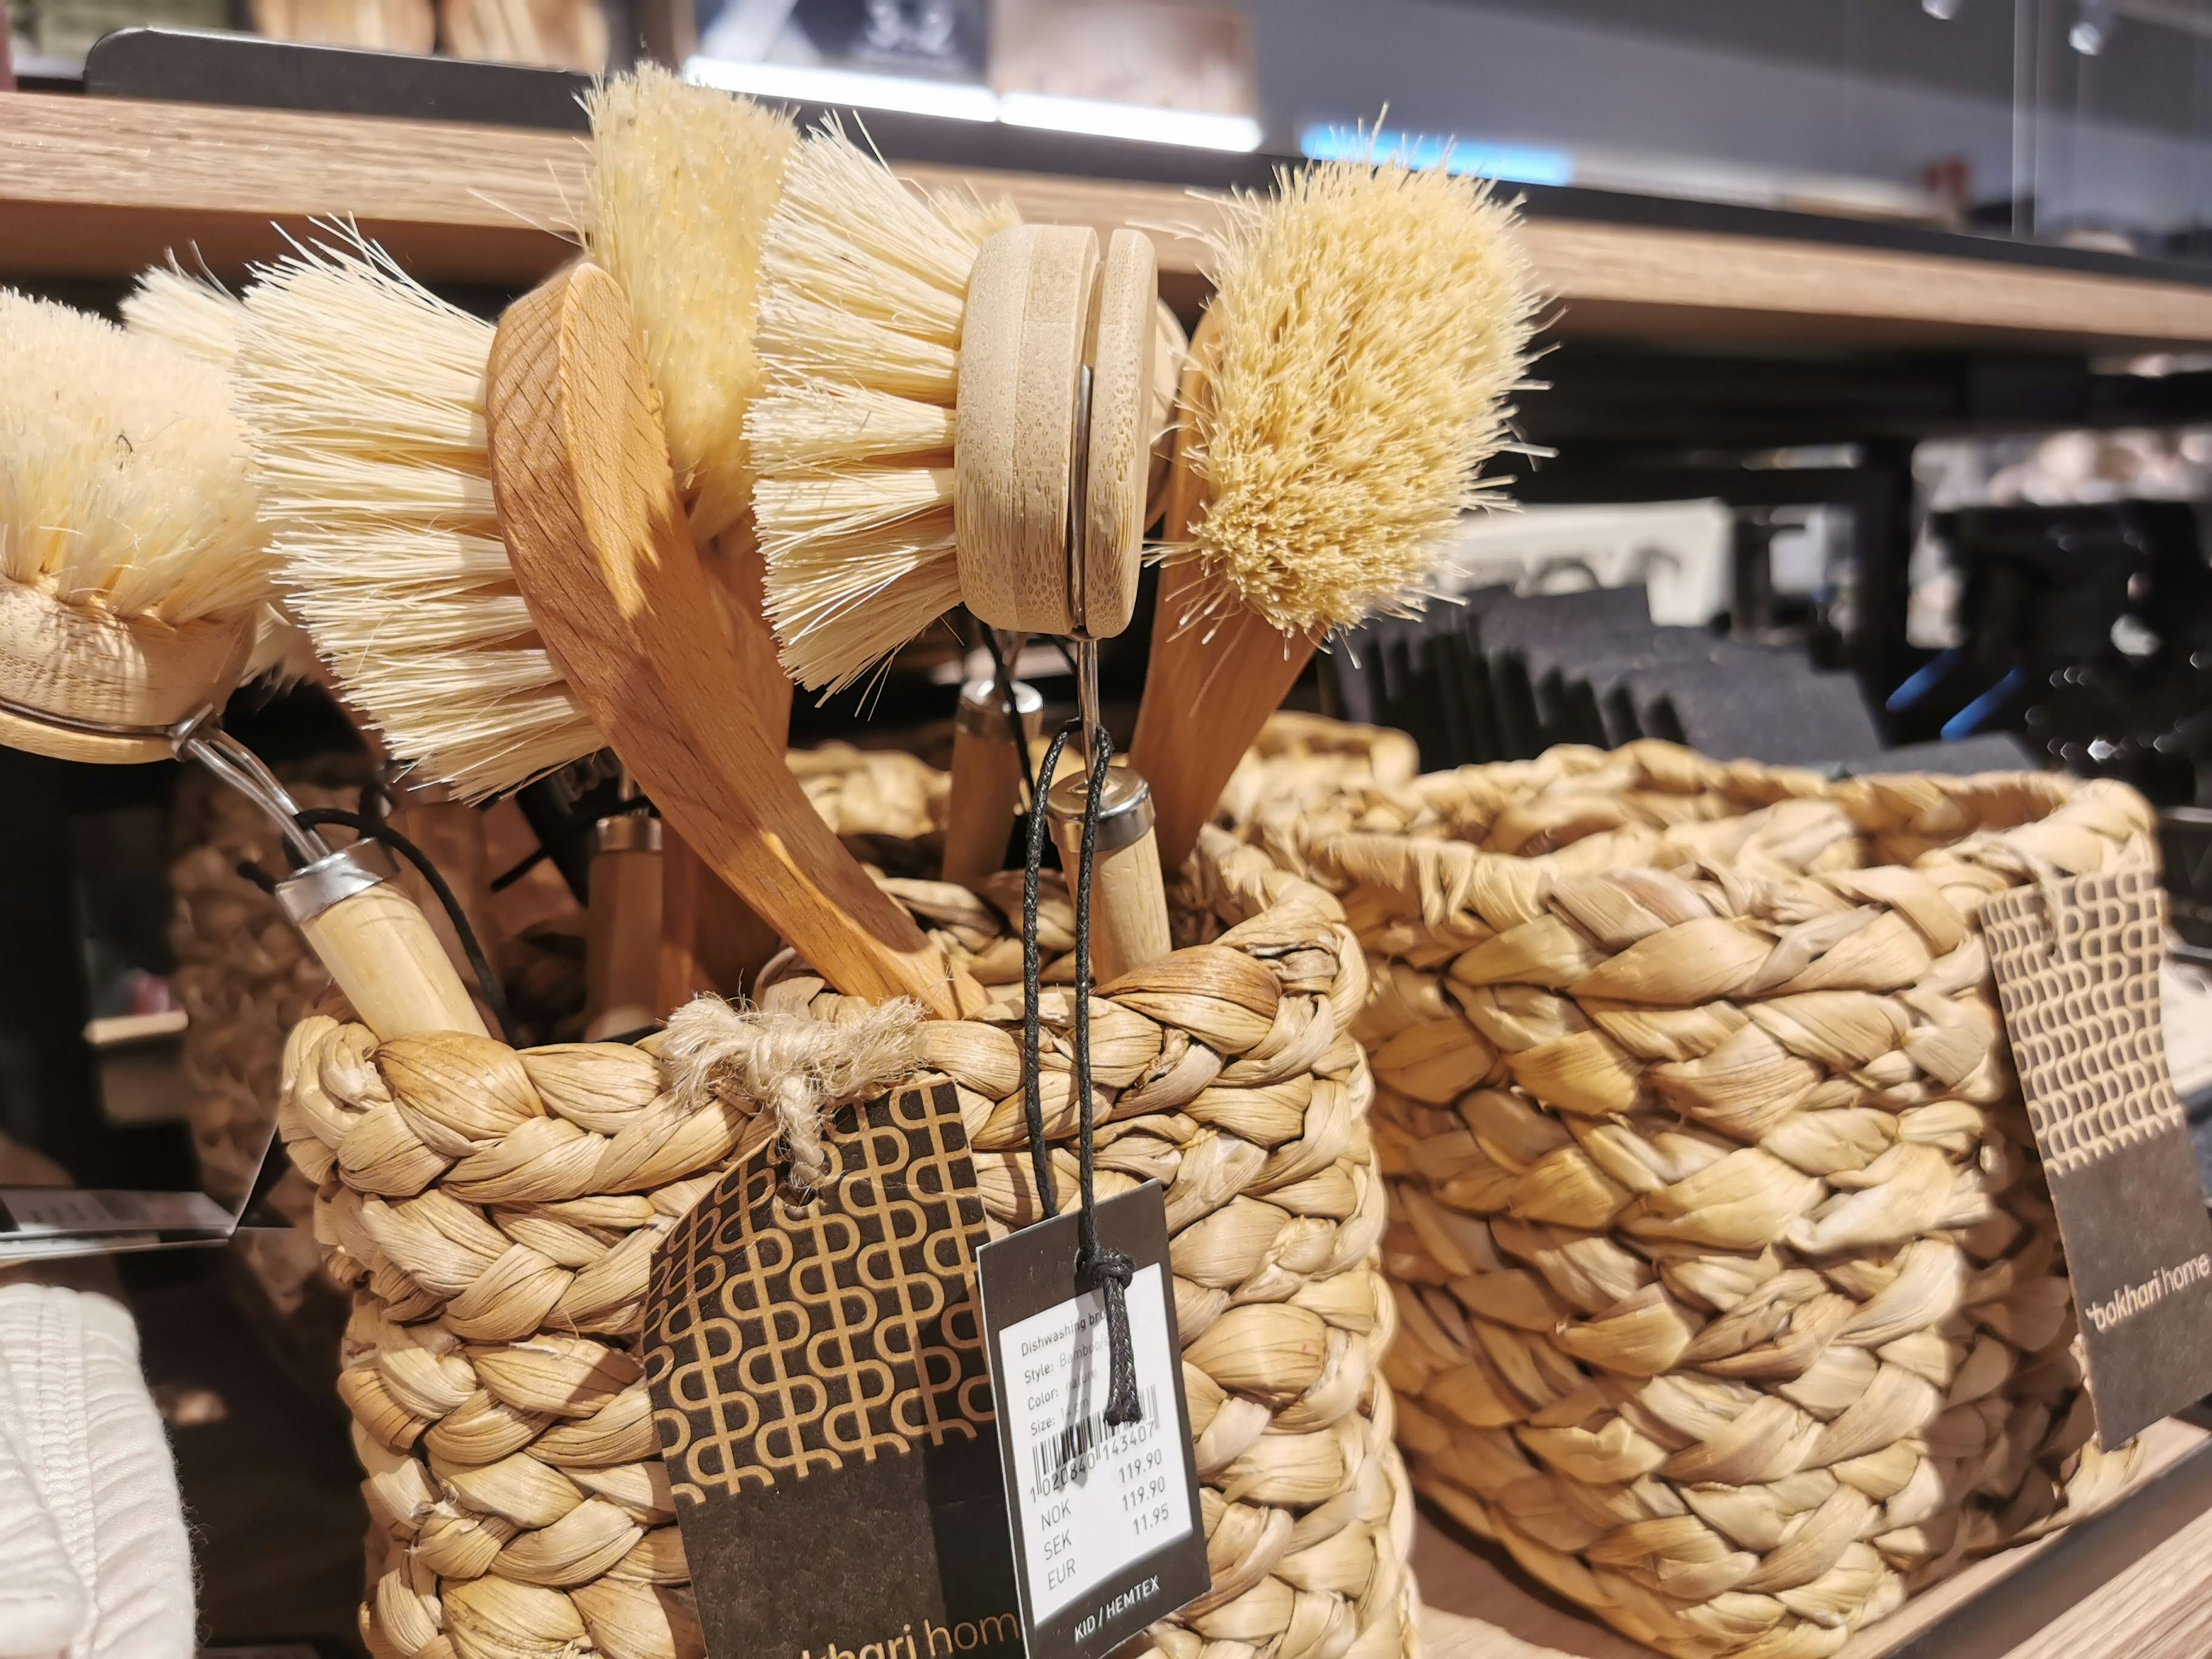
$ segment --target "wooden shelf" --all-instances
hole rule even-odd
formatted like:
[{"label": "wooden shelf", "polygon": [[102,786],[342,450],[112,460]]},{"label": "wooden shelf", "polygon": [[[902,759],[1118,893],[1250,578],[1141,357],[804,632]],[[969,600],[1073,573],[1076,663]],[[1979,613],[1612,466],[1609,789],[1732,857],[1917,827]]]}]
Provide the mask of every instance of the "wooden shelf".
[{"label": "wooden shelf", "polygon": [[[514,287],[527,284],[567,257],[586,206],[583,146],[573,135],[506,128],[31,94],[0,94],[0,276],[119,278],[178,248],[228,274],[276,253],[315,216],[349,216],[426,280]],[[1528,223],[1528,241],[1566,334],[1656,338],[2092,351],[2212,345],[2212,283],[2199,285],[2158,267],[2091,270],[1974,252],[1971,238],[1930,238],[1943,252],[1853,244],[1840,238],[1735,233],[1543,213],[1540,200]],[[1201,281],[1204,232],[1219,210],[1204,197],[1175,185],[918,165],[902,169],[920,181],[1012,195],[1031,218],[1143,226],[1153,233],[1170,283]]]},{"label": "wooden shelf", "polygon": [[[1853,1636],[1835,1659],[2202,1659],[2212,1648],[2212,1436],[2192,1422],[2170,1418],[2143,1435],[2144,1459],[2129,1495],[2107,1512],[2066,1532],[1985,1558]],[[1605,1628],[1533,1583],[1497,1553],[1468,1549],[1423,1516],[1418,1520],[1413,1565],[1425,1599],[1424,1636],[1430,1659],[1656,1659],[1650,1650]]]}]

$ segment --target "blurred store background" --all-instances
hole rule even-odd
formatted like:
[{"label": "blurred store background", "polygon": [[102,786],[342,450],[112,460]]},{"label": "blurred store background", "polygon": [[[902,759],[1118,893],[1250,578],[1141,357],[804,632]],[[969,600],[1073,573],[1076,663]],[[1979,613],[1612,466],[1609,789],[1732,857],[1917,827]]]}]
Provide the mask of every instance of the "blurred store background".
[{"label": "blurred store background", "polygon": [[[1658,735],[1726,756],[1851,769],[2048,765],[2130,781],[2162,809],[2174,915],[2186,948],[2212,963],[2212,581],[2204,531],[2212,489],[2212,329],[2158,305],[2212,295],[2212,0],[6,0],[13,70],[25,89],[577,128],[584,77],[652,56],[708,85],[857,116],[891,161],[1171,191],[1251,186],[1297,158],[1379,155],[1486,175],[1526,200],[1539,269],[1577,270],[1517,417],[1522,447],[1502,465],[1519,511],[1467,520],[1447,602],[1335,642],[1291,696],[1291,706],[1405,727],[1432,769]],[[0,1125],[24,1129],[57,1091],[121,1096],[148,1055],[185,1041],[191,940],[170,924],[181,817],[166,772],[111,782],[18,761],[16,838],[108,873],[16,902],[25,936],[78,944],[15,963],[20,997],[53,1001],[66,1053],[0,1052]],[[847,738],[942,756],[959,682],[983,660],[975,631],[920,640],[862,695],[797,710],[794,742]],[[335,714],[310,687],[234,714],[310,777],[329,770]],[[1938,266],[2008,290],[2002,319],[1858,294]],[[1150,596],[1104,661],[1109,713],[1126,725],[1145,671]],[[530,857],[592,817],[548,784],[514,842]],[[1020,663],[1054,709],[1073,697],[1066,664],[1037,646]],[[1183,267],[1163,289],[1188,325],[1204,301],[1203,272]],[[359,49],[306,55],[240,50],[240,37]],[[428,53],[539,70],[459,70],[385,53]],[[109,307],[121,287],[76,281],[69,298]],[[495,308],[505,289],[451,284],[463,303]],[[1753,293],[1724,280],[1735,263],[1763,261]],[[1796,293],[1792,250],[1818,252]]]}]

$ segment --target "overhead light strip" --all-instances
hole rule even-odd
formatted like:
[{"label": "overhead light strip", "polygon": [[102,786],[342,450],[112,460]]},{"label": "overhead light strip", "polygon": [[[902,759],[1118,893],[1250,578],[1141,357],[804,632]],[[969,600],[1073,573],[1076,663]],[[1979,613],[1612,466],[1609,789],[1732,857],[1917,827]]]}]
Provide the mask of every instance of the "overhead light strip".
[{"label": "overhead light strip", "polygon": [[760,98],[896,112],[1221,151],[1249,152],[1259,149],[1264,136],[1258,122],[1248,118],[1028,93],[996,94],[986,86],[826,68],[728,60],[696,55],[684,64],[685,78],[696,83]]},{"label": "overhead light strip", "polygon": [[727,60],[694,55],[684,65],[685,78],[695,83],[762,98],[885,110],[976,122],[994,122],[999,118],[998,97],[987,86],[881,75],[836,69]]},{"label": "overhead light strip", "polygon": [[1546,146],[1454,140],[1437,136],[1324,123],[1309,125],[1301,135],[1301,153],[1310,160],[1400,164],[1417,170],[1442,168],[1451,173],[1530,185],[1564,185],[1574,182],[1576,171],[1573,155],[1566,150]]}]

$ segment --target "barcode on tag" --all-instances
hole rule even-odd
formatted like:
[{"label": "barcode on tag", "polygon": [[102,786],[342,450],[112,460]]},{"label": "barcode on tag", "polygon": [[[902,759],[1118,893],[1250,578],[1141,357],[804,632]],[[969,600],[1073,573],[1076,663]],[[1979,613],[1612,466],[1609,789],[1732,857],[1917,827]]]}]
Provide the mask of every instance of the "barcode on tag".
[{"label": "barcode on tag", "polygon": [[1054,1441],[1036,1447],[1039,1490],[1054,1492],[1086,1473],[1103,1452],[1109,1439],[1116,1435],[1135,1432],[1159,1421],[1157,1386],[1140,1389],[1139,1415],[1134,1423],[1109,1431],[1103,1407],[1063,1431]]},{"label": "barcode on tag", "polygon": [[1138,1271],[1126,1297],[1140,1401],[1148,1403],[1136,1423],[1111,1428],[1103,1421],[1111,1363],[1102,1297],[1096,1291],[1078,1296],[1000,1333],[1000,1375],[1016,1396],[1001,1406],[1032,1479],[1018,1505],[1030,1606],[1037,1618],[1048,1617],[1128,1565],[1191,1531],[1194,1516],[1183,1483],[1170,1479],[1170,1455],[1158,1412],[1158,1383],[1179,1362],[1166,1334],[1166,1270],[1156,1264]]}]

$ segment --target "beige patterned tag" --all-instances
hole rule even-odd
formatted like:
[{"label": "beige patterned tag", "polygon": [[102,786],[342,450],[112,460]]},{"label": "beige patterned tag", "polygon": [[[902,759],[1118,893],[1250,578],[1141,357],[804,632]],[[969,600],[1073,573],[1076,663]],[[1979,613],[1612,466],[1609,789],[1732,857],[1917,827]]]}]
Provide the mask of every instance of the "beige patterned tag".
[{"label": "beige patterned tag", "polygon": [[986,1225],[955,1090],[945,1082],[833,1113],[823,1136],[832,1170],[803,1210],[786,1201],[772,1146],[733,1169],[681,1224],[657,1254],[646,1308],[646,1368],[659,1435],[712,1659],[824,1659],[832,1655],[954,1653],[1013,1659],[1020,1650],[1011,1549],[975,1277]]},{"label": "beige patterned tag", "polygon": [[1980,912],[2014,1059],[2051,1188],[2075,1297],[2101,1443],[2112,1448],[2150,1423],[2212,1391],[2212,1231],[2183,1112],[2168,1073],[2160,1012],[2159,971],[2165,948],[2164,897],[2155,871],[2136,867],[2023,885],[1990,899]]}]

